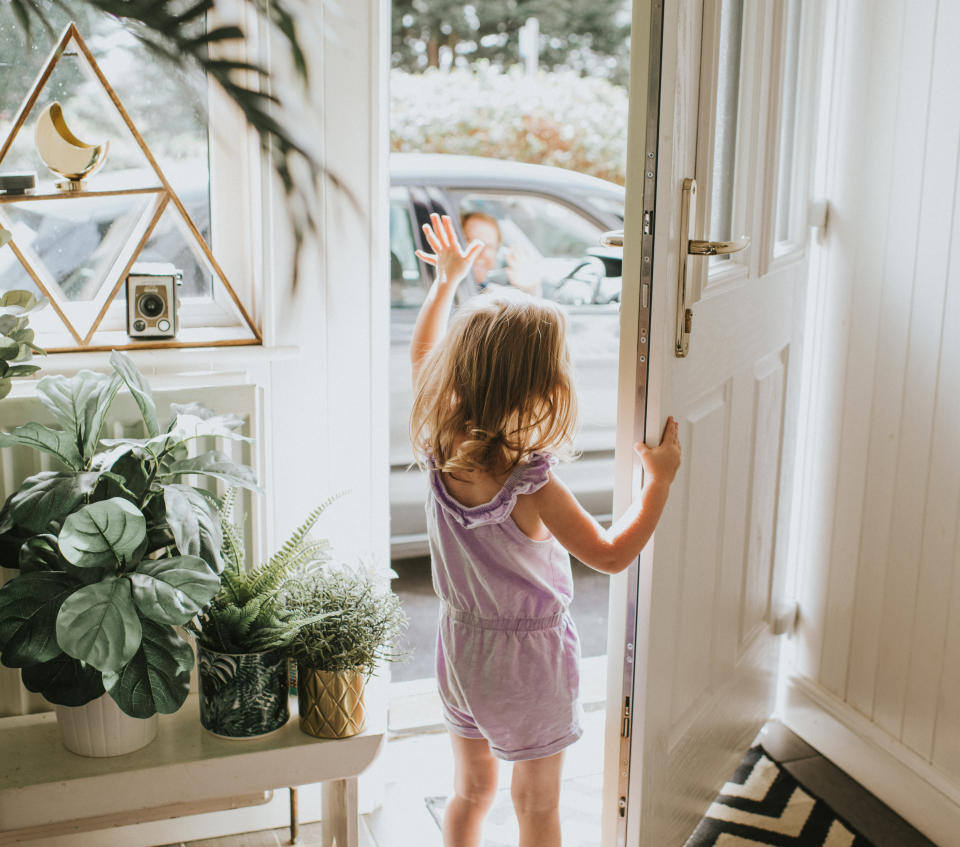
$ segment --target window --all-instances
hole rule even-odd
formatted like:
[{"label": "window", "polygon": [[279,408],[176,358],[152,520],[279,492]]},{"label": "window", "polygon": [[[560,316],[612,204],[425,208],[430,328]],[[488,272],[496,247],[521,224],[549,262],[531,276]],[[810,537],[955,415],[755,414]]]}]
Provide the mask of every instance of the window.
[{"label": "window", "polygon": [[[244,133],[218,122],[223,108],[201,70],[162,63],[120,22],[74,0],[65,9],[56,4],[45,10],[58,37],[71,19],[204,241],[211,247],[230,284],[249,311],[253,311],[253,254],[243,246],[257,241],[252,236],[254,203],[217,199],[212,162],[229,162],[231,183],[244,182],[250,161],[238,148],[246,143]],[[113,287],[152,218],[156,193],[7,202],[0,209],[25,256],[75,331],[83,338],[105,312],[93,344],[116,345],[127,343],[124,287],[108,302]],[[67,126],[84,141],[110,143],[105,163],[84,185],[89,192],[158,188],[161,183],[141,148],[74,44],[60,58],[2,163],[3,171],[35,171],[40,183],[38,194],[55,193],[55,177],[40,160],[34,145],[34,127],[40,111],[53,101],[61,103]],[[136,261],[170,263],[182,273],[179,316],[183,334],[193,333],[189,341],[251,334],[218,276],[171,203],[161,214]],[[15,57],[0,74],[0,122],[5,137],[53,43],[38,24],[30,46],[25,46],[22,32],[8,9],[0,29],[0,55]],[[34,322],[40,343],[53,349],[77,346],[53,310],[47,309]],[[10,249],[0,250],[0,289],[37,287]],[[238,188],[221,186],[221,192],[237,193]]]},{"label": "window", "polygon": [[791,241],[795,229],[791,212],[795,200],[796,154],[795,150],[798,133],[799,83],[799,67],[801,20],[801,0],[787,0],[786,4],[780,108],[780,123],[778,147],[778,167],[776,193],[775,242],[779,244]]},{"label": "window", "polygon": [[417,247],[415,240],[410,210],[408,190],[401,188],[391,189],[389,225],[390,243],[391,307],[419,307],[425,298],[426,292],[421,275],[419,260],[415,254]]},{"label": "window", "polygon": [[541,195],[518,193],[474,193],[461,198],[458,209],[461,219],[474,212],[488,215],[496,220],[501,236],[501,243],[493,258],[493,266],[487,279],[477,281],[499,284],[511,284],[560,303],[573,306],[608,303],[618,300],[621,280],[618,260],[606,263],[597,254],[603,227],[559,201]]},{"label": "window", "polygon": [[[710,212],[709,238],[715,240],[733,240],[734,189],[736,184],[737,144],[739,114],[739,98],[743,20],[743,0],[723,0],[721,11],[719,46],[719,62],[717,74],[717,103]],[[710,258],[711,265],[730,260],[729,254]]]}]

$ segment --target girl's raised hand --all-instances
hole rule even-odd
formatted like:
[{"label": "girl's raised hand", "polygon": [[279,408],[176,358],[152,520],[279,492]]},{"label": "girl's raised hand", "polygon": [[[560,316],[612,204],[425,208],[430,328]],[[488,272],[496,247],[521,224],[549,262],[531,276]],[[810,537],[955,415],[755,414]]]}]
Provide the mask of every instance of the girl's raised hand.
[{"label": "girl's raised hand", "polygon": [[424,224],[422,228],[428,244],[435,252],[430,254],[418,249],[415,253],[421,260],[437,269],[437,281],[439,285],[457,285],[466,275],[484,246],[480,240],[471,242],[464,251],[461,246],[455,231],[451,218],[433,213],[431,217],[431,224]]},{"label": "girl's raised hand", "polygon": [[650,479],[668,484],[672,482],[681,461],[681,447],[678,434],[679,428],[676,420],[671,415],[666,422],[662,437],[661,443],[656,447],[651,448],[642,443],[637,444],[635,448],[640,455],[645,471]]}]

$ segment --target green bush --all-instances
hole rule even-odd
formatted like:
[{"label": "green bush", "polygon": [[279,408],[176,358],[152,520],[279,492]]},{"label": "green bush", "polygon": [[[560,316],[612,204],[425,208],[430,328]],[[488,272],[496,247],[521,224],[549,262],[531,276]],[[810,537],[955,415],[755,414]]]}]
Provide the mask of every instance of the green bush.
[{"label": "green bush", "polygon": [[391,151],[462,154],[558,166],[624,184],[626,171],[627,115],[627,90],[602,79],[583,77],[572,71],[543,73],[528,78],[518,67],[504,73],[481,63],[471,69],[429,70],[419,75],[397,70],[391,72]]}]

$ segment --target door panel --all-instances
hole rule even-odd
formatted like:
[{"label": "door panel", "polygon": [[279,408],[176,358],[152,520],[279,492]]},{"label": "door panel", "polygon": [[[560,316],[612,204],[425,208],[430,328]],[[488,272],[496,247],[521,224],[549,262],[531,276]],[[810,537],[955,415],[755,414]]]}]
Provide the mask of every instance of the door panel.
[{"label": "door panel", "polygon": [[[650,53],[635,59],[630,91],[647,91],[647,120],[630,119],[629,162],[643,161],[646,167],[628,171],[621,339],[637,346],[621,350],[617,513],[638,490],[637,460],[627,476],[631,428],[642,422],[648,444],[657,444],[667,415],[678,418],[685,457],[659,527],[626,582],[625,598],[612,602],[613,620],[627,632],[623,654],[611,650],[610,673],[628,668],[619,695],[630,698],[629,754],[609,762],[608,786],[627,784],[614,834],[605,829],[605,844],[681,846],[774,708],[779,643],[770,626],[783,578],[777,567],[783,560],[778,505],[791,483],[792,463],[784,461],[784,435],[796,413],[791,364],[802,323],[796,315],[807,262],[801,249],[791,261],[773,261],[777,231],[777,181],[793,192],[801,190],[795,180],[786,180],[776,158],[794,149],[777,141],[778,126],[787,126],[778,107],[781,67],[791,68],[787,26],[782,21],[788,5],[735,0],[635,1],[635,45],[646,14],[652,15]],[[726,260],[688,259],[695,298],[689,355],[675,356],[682,185],[691,176],[699,183],[700,202],[690,239],[724,240],[744,234],[753,238],[749,249]],[[659,53],[657,92],[643,60]],[[643,273],[651,266],[648,312],[644,310]],[[709,221],[720,222],[729,232],[709,232]],[[657,222],[645,236],[644,222]],[[649,127],[657,130],[651,150]]]}]

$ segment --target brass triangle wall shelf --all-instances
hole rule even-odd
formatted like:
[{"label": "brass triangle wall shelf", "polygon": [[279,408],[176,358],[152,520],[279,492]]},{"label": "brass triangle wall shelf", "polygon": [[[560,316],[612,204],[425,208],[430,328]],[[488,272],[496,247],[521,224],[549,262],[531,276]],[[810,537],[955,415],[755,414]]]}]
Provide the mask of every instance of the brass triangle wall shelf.
[{"label": "brass triangle wall shelf", "polygon": [[[40,191],[34,194],[0,195],[0,225],[15,233],[8,245],[33,283],[50,302],[52,308],[74,341],[75,346],[49,347],[48,352],[169,347],[228,346],[261,344],[260,330],[232,285],[115,92],[74,24],[70,23],[50,53],[15,118],[11,129],[0,147],[0,166],[26,122],[59,61],[70,46],[76,46],[142,152],[160,185],[102,190],[89,189],[86,184],[73,183],[68,191]],[[220,285],[236,312],[238,333],[235,337],[193,329],[177,338],[136,341],[124,336],[123,343],[103,344],[98,333],[112,303],[137,259],[168,209],[174,215],[190,248],[212,273],[214,286]],[[58,295],[59,286],[29,244],[20,242],[5,210],[9,204],[40,203],[51,200],[70,202],[74,198],[133,197],[138,194],[149,200],[130,229],[104,277],[93,304],[94,319],[80,324],[70,299]]]}]

